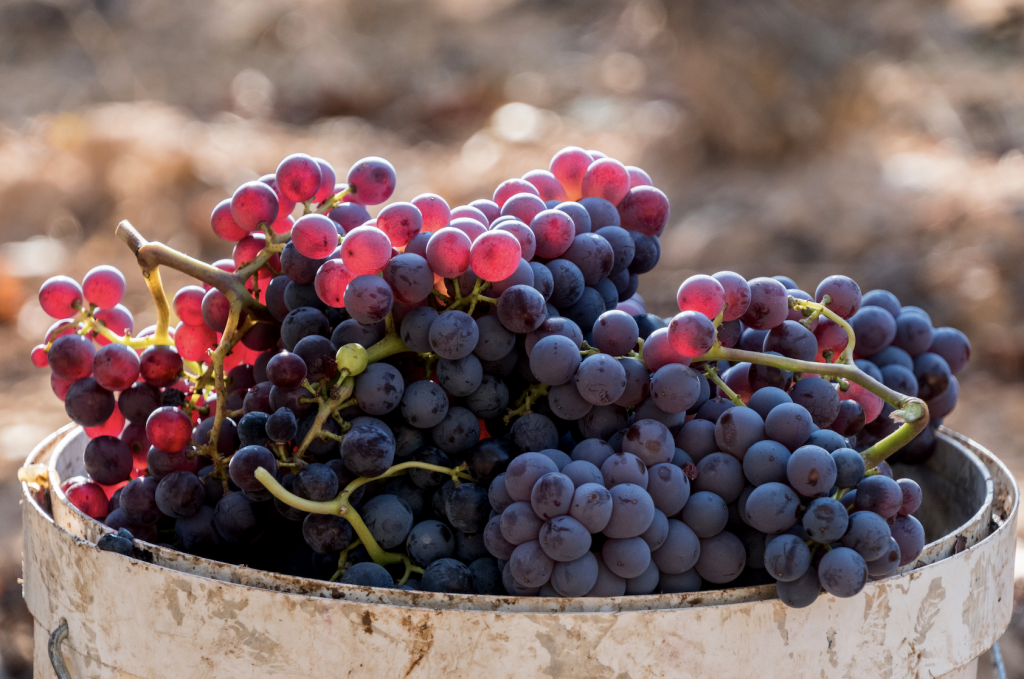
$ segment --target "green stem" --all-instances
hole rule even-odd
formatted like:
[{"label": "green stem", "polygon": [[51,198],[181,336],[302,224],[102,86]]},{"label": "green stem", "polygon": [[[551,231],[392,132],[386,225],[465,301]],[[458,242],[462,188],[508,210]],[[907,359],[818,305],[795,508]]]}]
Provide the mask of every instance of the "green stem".
[{"label": "green stem", "polygon": [[743,401],[721,378],[710,364],[705,366],[704,371],[705,376],[715,384],[730,400],[735,406],[745,407],[746,405]]},{"label": "green stem", "polygon": [[[848,338],[848,342],[846,347],[841,354],[839,358],[840,362],[850,365],[854,364],[853,356],[855,345],[855,335],[853,329],[847,321],[824,306],[832,300],[827,294],[823,299],[823,303],[811,302],[790,297],[790,307],[796,309],[813,309],[815,313],[823,315],[842,327],[847,334]],[[828,298],[827,302],[824,300]]]},{"label": "green stem", "polygon": [[507,425],[512,418],[529,412],[533,404],[541,397],[549,393],[550,386],[542,383],[538,383],[530,386],[522,395],[515,409],[509,409],[508,413],[504,416],[504,421]]}]

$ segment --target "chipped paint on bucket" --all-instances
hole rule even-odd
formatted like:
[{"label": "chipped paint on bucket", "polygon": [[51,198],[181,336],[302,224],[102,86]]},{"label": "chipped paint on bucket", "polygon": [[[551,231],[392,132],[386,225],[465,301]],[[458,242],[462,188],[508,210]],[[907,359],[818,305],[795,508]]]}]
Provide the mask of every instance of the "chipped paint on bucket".
[{"label": "chipped paint on bucket", "polygon": [[[899,470],[923,483],[927,503],[921,512],[929,536],[938,536],[907,573],[869,584],[856,598],[840,599],[825,595],[807,609],[788,609],[776,598],[772,586],[684,594],[592,599],[555,599],[453,595],[357,587],[274,574],[214,562],[146,544],[151,563],[97,550],[94,542],[104,529],[69,505],[58,488],[51,490],[52,518],[24,485],[25,596],[36,623],[36,677],[54,677],[45,650],[50,632],[66,618],[70,633],[63,650],[75,677],[127,678],[400,677],[458,679],[550,677],[555,678],[756,677],[793,679],[807,677],[975,677],[978,658],[1007,628],[1011,611],[1018,492],[1011,475],[993,455],[970,440],[946,430],[936,456],[926,467]],[[80,472],[84,440],[78,431],[67,427],[43,442],[27,463],[46,463],[63,477]]]}]

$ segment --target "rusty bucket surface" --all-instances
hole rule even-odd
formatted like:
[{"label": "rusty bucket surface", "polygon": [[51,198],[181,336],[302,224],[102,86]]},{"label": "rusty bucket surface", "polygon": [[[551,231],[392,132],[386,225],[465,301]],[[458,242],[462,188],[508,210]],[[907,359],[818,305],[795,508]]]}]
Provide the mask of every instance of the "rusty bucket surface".
[{"label": "rusty bucket surface", "polygon": [[[269,573],[195,557],[144,542],[146,561],[99,550],[94,544],[106,529],[74,509],[56,487],[44,498],[23,485],[25,596],[35,622],[35,677],[55,677],[46,649],[51,636],[66,621],[67,635],[58,650],[74,677],[128,678],[403,677],[450,679],[532,678],[751,677],[790,679],[809,677],[976,677],[977,660],[1006,629],[1011,613],[1018,488],[997,457],[966,437],[944,429],[935,456],[923,467],[896,467],[897,476],[915,477],[925,490],[925,503],[919,513],[930,541],[920,559],[890,579],[870,583],[856,598],[840,599],[825,595],[807,609],[788,609],[775,596],[774,585],[685,594],[586,599],[468,596],[357,587]],[[82,453],[87,440],[79,428],[65,427],[40,444],[25,464],[46,464],[55,479],[82,473]]]}]

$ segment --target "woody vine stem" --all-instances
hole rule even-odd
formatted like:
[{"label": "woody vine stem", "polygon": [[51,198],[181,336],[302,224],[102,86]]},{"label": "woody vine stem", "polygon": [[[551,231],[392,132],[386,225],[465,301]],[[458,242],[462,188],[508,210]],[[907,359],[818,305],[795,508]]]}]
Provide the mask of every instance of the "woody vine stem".
[{"label": "woody vine stem", "polygon": [[[186,362],[185,377],[195,385],[185,410],[199,409],[201,399],[210,395],[211,386],[219,394],[226,393],[224,359],[247,332],[260,323],[274,323],[268,309],[251,294],[245,283],[261,272],[290,239],[290,233],[275,234],[263,225],[267,245],[252,259],[232,274],[188,256],[158,242],[149,242],[127,221],[120,222],[115,234],[133,250],[156,305],[158,318],[155,334],[143,337],[118,336],[92,315],[95,309],[82,309],[74,320],[83,324],[82,332],[93,332],[136,349],[160,344],[169,345],[170,305],[160,277],[160,266],[168,266],[220,290],[228,298],[230,313],[221,337],[205,364]],[[874,468],[922,432],[930,419],[927,406],[921,399],[896,392],[860,370],[852,361],[856,338],[850,325],[823,304],[789,297],[790,308],[801,310],[808,319],[823,315],[840,325],[848,334],[848,344],[834,362],[811,362],[721,346],[717,341],[708,352],[692,361],[705,364],[705,375],[739,406],[744,404],[723,382],[712,367],[718,361],[747,362],[797,373],[812,374],[856,383],[895,408],[891,417],[902,426],[861,453],[868,469]],[[297,470],[303,466],[306,449],[317,439],[343,439],[321,429],[331,417],[342,423],[342,433],[349,427],[337,416],[338,411],[351,402],[355,377],[370,364],[409,350],[398,334],[393,317],[387,317],[385,338],[368,348],[353,343],[338,350],[338,375],[308,386],[317,409],[314,423],[300,444],[290,451],[278,451],[283,466]],[[352,493],[367,482],[406,474],[412,467],[450,475],[455,484],[473,480],[463,465],[449,468],[412,461],[394,465],[378,478],[356,478],[328,502],[311,502],[288,492],[266,469],[258,469],[255,476],[277,499],[301,511],[339,516],[347,520],[373,561],[381,565],[402,564],[405,570],[400,585],[413,573],[423,572],[403,555],[385,551],[378,544],[350,501]],[[471,313],[478,303],[495,304],[497,299],[483,295],[489,284],[478,282],[467,296],[460,292],[457,280],[452,280],[453,297],[434,292],[432,300],[442,311],[466,306]],[[208,443],[197,451],[213,460],[215,475],[227,484],[227,462],[216,446],[227,409],[217,408]],[[531,405],[547,391],[547,385],[534,385],[515,409],[510,409],[509,417],[530,411]],[[348,551],[343,554],[336,578],[345,570]],[[592,354],[595,350],[584,346],[581,356]],[[642,361],[642,342],[639,352],[630,352]],[[721,315],[715,319],[716,328],[721,322]]]}]

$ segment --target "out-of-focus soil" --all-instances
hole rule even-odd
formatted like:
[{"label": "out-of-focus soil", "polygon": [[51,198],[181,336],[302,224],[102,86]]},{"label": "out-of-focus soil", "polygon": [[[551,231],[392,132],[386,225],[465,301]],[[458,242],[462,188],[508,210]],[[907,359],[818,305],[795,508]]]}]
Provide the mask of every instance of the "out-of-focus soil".
[{"label": "out-of-focus soil", "polygon": [[[1024,474],[1024,197],[1024,6],[1017,0],[790,2],[775,0],[586,1],[446,0],[182,2],[110,0],[0,1],[0,278],[0,679],[31,676],[31,622],[20,597],[20,526],[15,469],[35,444],[67,419],[47,380],[26,358],[50,323],[33,299],[39,282],[58,271],[78,278],[99,262],[125,270],[137,329],[154,321],[156,315],[128,250],[112,236],[117,220],[128,219],[147,236],[209,261],[231,254],[209,229],[209,210],[240,183],[271,171],[285,154],[301,150],[328,159],[342,173],[363,155],[383,155],[395,165],[400,180],[394,201],[436,191],[454,205],[490,195],[498,182],[547,165],[552,153],[566,144],[594,148],[648,171],[673,202],[659,267],[642,278],[640,291],[652,312],[671,314],[677,284],[693,273],[732,269],[747,276],[788,274],[809,291],[828,273],[850,274],[866,289],[884,287],[930,312],[936,325],[956,325],[972,337],[974,360],[962,377],[961,405],[945,422],[998,452],[1020,479]],[[1024,615],[1017,615],[1002,645],[1011,677],[1024,677]],[[164,278],[171,291],[186,281],[170,272]]]}]

